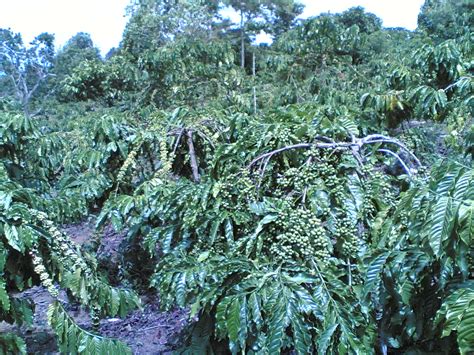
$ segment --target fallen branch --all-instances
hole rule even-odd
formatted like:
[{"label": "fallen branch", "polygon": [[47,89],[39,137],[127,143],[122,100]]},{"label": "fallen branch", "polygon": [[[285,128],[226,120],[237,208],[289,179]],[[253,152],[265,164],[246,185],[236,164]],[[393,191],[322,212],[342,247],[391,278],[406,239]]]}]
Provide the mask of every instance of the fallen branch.
[{"label": "fallen branch", "polygon": [[[271,158],[276,155],[289,150],[319,148],[317,149],[350,150],[361,166],[363,164],[362,159],[359,153],[362,148],[366,145],[379,143],[386,144],[391,144],[395,145],[407,154],[412,162],[421,167],[422,165],[420,161],[403,143],[396,139],[379,134],[375,134],[361,138],[351,137],[351,142],[333,142],[328,138],[323,142],[320,141],[311,143],[301,143],[283,147],[263,154],[252,160],[247,166],[247,170],[252,170],[258,162],[260,166],[260,179],[262,179],[268,164]],[[378,149],[379,152],[389,154],[394,157],[399,161],[406,172],[411,178],[411,170],[408,165],[408,162],[404,161],[400,155],[388,149]],[[321,140],[320,136],[317,140]]]},{"label": "fallen branch", "polygon": [[408,167],[398,154],[395,153],[390,150],[386,149],[380,149],[377,151],[381,152],[386,153],[394,157],[398,160],[409,177],[413,176],[412,175],[409,168]]},{"label": "fallen branch", "polygon": [[401,148],[403,150],[410,155],[410,156],[419,167],[423,166],[422,165],[418,158],[401,142],[398,140],[394,138],[389,137],[382,135],[369,135],[362,140],[364,140],[364,144],[383,143],[394,144]]},{"label": "fallen branch", "polygon": [[264,154],[256,158],[249,163],[247,167],[248,169],[252,169],[253,165],[261,160],[266,158],[271,159],[275,155],[285,151],[304,148],[305,149],[315,148],[338,149],[345,149],[350,147],[354,145],[353,143],[342,142],[344,143],[301,143],[280,148],[270,152]]}]

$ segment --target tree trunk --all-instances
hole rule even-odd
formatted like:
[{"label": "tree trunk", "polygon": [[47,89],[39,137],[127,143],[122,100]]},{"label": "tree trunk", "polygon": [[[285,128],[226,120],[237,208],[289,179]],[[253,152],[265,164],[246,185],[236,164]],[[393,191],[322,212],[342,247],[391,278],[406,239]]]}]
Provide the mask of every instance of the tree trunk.
[{"label": "tree trunk", "polygon": [[191,170],[192,168],[193,179],[196,183],[200,182],[200,177],[197,159],[194,147],[192,135],[193,135],[191,130],[187,130],[186,132],[188,144],[190,160]]},{"label": "tree trunk", "polygon": [[256,69],[255,56],[255,52],[253,52],[252,55],[252,67],[253,85],[253,102],[254,114],[258,113],[257,112],[257,107],[256,88]]},{"label": "tree trunk", "polygon": [[245,66],[245,49],[244,36],[245,32],[244,23],[244,13],[242,9],[240,12],[241,22],[240,20],[241,38],[241,68],[244,68]]}]

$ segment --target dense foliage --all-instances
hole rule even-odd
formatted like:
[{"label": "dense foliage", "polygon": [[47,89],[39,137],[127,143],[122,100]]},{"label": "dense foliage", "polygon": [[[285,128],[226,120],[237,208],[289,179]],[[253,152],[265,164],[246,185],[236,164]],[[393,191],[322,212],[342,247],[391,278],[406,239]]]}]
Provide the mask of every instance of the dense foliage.
[{"label": "dense foliage", "polygon": [[[474,157],[472,23],[467,2],[427,0],[419,15],[419,28],[415,31],[383,28],[379,19],[358,6],[338,15],[326,14],[303,21],[294,21],[303,8],[293,1],[221,2],[140,0],[129,6],[130,17],[121,45],[102,60],[87,33],[74,36],[61,51],[55,54],[51,35],[42,34],[28,47],[10,29],[0,31],[0,274],[0,320],[21,325],[32,321],[31,305],[14,294],[39,283],[56,299],[49,308],[48,320],[57,335],[59,350],[66,353],[129,353],[124,344],[78,326],[66,311],[64,293],[90,311],[95,322],[106,316],[122,316],[141,305],[136,293],[146,290],[159,294],[163,308],[188,307],[191,319],[180,353],[355,353],[420,352],[471,353],[474,349]],[[63,223],[78,221],[90,215],[97,216],[97,236],[108,223],[126,235],[122,243],[120,273],[115,276],[113,288],[93,251],[77,245],[60,229]],[[15,334],[1,334],[0,350],[24,354],[27,345]],[[274,36],[274,43],[260,47],[251,43],[254,35],[263,29]],[[220,17],[220,7],[231,6],[241,15],[238,25]]]}]

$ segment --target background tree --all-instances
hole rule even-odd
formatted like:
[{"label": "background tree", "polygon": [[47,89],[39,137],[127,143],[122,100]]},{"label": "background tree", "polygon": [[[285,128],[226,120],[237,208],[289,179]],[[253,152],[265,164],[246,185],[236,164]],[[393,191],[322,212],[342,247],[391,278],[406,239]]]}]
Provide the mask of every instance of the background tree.
[{"label": "background tree", "polygon": [[369,34],[382,29],[382,23],[381,19],[374,14],[365,12],[364,8],[360,6],[356,6],[358,7],[353,7],[343,12],[339,15],[337,15],[338,21],[346,27],[348,28],[354,25],[357,25],[361,33],[365,33]]},{"label": "background tree", "polygon": [[57,75],[57,81],[61,81],[65,76],[69,74],[84,61],[89,61],[96,62],[101,60],[99,49],[95,47],[89,33],[79,32],[68,40],[64,46],[58,52],[55,57],[54,64],[54,68],[53,72]]},{"label": "background tree", "polygon": [[268,4],[274,8],[272,9],[273,15],[266,21],[270,23],[269,28],[265,30],[274,36],[274,39],[276,39],[281,35],[295,26],[297,17],[302,14],[304,9],[304,5],[298,2],[293,0],[281,0],[277,1],[273,1]]},{"label": "background tree", "polygon": [[283,0],[271,1],[267,0],[263,1],[259,0],[225,0],[224,4],[233,8],[240,15],[240,22],[239,26],[240,32],[240,64],[243,69],[245,66],[245,40],[248,31],[254,34],[264,30],[272,34],[278,35],[289,29],[294,22],[295,18],[302,13],[304,6],[293,0]]},{"label": "background tree", "polygon": [[472,32],[474,28],[474,3],[469,0],[426,0],[424,3],[418,16],[418,28],[434,38],[438,41],[446,39],[452,39],[468,33]]},{"label": "background tree", "polygon": [[196,1],[176,0],[140,0],[133,2],[127,9],[130,19],[125,28],[121,45],[121,48],[135,56],[135,57],[148,50],[156,49],[171,41],[179,38],[183,36],[192,36],[195,38],[208,38],[212,36],[212,25],[214,17],[217,15],[218,5],[218,1],[208,1],[200,0]]},{"label": "background tree", "polygon": [[10,29],[0,29],[0,72],[2,75],[1,80],[5,85],[2,90],[4,96],[13,96],[21,106],[24,113],[28,116],[38,113],[41,107],[35,112],[31,111],[32,101],[46,82],[53,74],[51,71],[54,61],[54,36],[47,33],[43,33],[39,35],[31,42],[29,46],[25,46],[20,34],[14,34]]}]

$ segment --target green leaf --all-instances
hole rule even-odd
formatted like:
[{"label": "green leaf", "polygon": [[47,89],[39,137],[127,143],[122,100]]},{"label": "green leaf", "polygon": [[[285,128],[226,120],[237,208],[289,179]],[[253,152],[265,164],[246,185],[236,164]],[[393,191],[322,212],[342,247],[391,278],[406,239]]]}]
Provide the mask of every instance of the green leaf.
[{"label": "green leaf", "polygon": [[236,343],[239,339],[239,333],[241,330],[241,316],[240,318],[241,305],[239,297],[234,297],[231,302],[227,309],[227,328],[229,336],[229,341]]},{"label": "green leaf", "polygon": [[456,200],[461,200],[459,201],[466,200],[466,196],[465,196],[471,186],[474,174],[473,169],[468,169],[470,170],[465,171],[457,181],[455,186],[453,198]]},{"label": "green leaf", "polygon": [[211,227],[209,235],[209,244],[212,245],[215,243],[218,231],[222,221],[219,219],[213,221]]},{"label": "green leaf", "polygon": [[267,207],[265,203],[266,202],[254,202],[249,204],[249,208],[251,212],[257,215],[263,215],[267,213]]},{"label": "green leaf", "polygon": [[[9,311],[11,306],[10,299],[7,292],[5,287],[6,287],[5,281],[0,278],[0,310],[4,311],[1,313],[5,313]],[[0,275],[1,277],[1,273]]]},{"label": "green leaf", "polygon": [[179,306],[183,307],[185,306],[186,292],[186,282],[187,276],[185,272],[181,273],[177,273],[175,277],[177,278],[176,291],[176,299]]},{"label": "green leaf", "polygon": [[198,258],[197,260],[198,262],[202,262],[208,259],[209,255],[210,255],[210,251],[206,251],[202,253],[201,253]]},{"label": "green leaf", "polygon": [[252,320],[255,324],[257,329],[260,330],[262,327],[264,323],[261,312],[260,303],[260,299],[256,292],[251,293],[251,294],[249,298],[249,309],[251,314],[251,318]]},{"label": "green leaf", "polygon": [[163,247],[163,253],[166,254],[171,252],[171,247],[173,239],[174,234],[175,232],[175,228],[173,227],[171,227],[166,230],[165,238],[164,238],[162,243]]},{"label": "green leaf", "polygon": [[359,130],[356,123],[353,120],[346,118],[343,117],[338,119],[339,123],[348,133],[352,135],[357,136],[359,135]]},{"label": "green leaf", "polygon": [[225,224],[225,234],[227,241],[228,245],[233,245],[234,241],[234,233],[232,220],[229,218],[227,218]]},{"label": "green leaf", "polygon": [[442,242],[450,237],[453,226],[452,198],[444,196],[439,199],[434,208],[432,220],[432,225],[429,237],[429,243],[433,251],[435,256],[440,256],[442,251]]},{"label": "green leaf", "polygon": [[458,328],[457,333],[457,337],[461,354],[472,354],[474,351],[474,300],[472,300],[469,309],[466,309],[461,322]]},{"label": "green leaf", "polygon": [[272,309],[268,325],[268,333],[267,342],[268,352],[271,354],[279,354],[282,347],[286,328],[286,306],[285,301],[281,296],[278,300],[276,305]]},{"label": "green leaf", "polygon": [[409,280],[405,280],[403,284],[400,287],[399,292],[402,300],[406,305],[410,305],[410,300],[413,294],[414,288],[414,283]]},{"label": "green leaf", "polygon": [[248,320],[248,312],[247,301],[246,297],[241,297],[240,314],[240,326],[238,338],[239,338],[240,345],[242,349],[245,349],[246,345],[247,336]]},{"label": "green leaf", "polygon": [[116,231],[120,231],[121,230],[123,226],[123,222],[122,217],[119,213],[118,211],[112,211],[110,216],[112,224],[112,225]]},{"label": "green leaf", "polygon": [[298,354],[306,354],[310,353],[311,341],[311,336],[307,325],[304,320],[300,314],[294,314],[291,320],[292,327],[295,341],[295,349]]},{"label": "green leaf", "polygon": [[467,201],[466,199],[465,203],[462,203],[459,210],[459,221],[460,225],[459,238],[468,246],[470,246],[474,237],[474,201]]},{"label": "green leaf", "polygon": [[380,275],[385,265],[386,261],[390,254],[388,251],[375,257],[368,265],[365,277],[364,291],[364,295],[367,296],[371,292],[376,292],[376,285],[378,285],[380,281]]},{"label": "green leaf", "polygon": [[24,251],[24,245],[22,241],[21,237],[18,231],[17,227],[9,224],[4,224],[4,234],[6,238],[9,245],[14,249],[20,252]]},{"label": "green leaf", "polygon": [[27,354],[27,349],[26,344],[23,339],[14,334],[10,333],[0,333],[0,353],[5,354]]},{"label": "green leaf", "polygon": [[317,348],[318,354],[323,355],[325,355],[329,346],[331,343],[331,339],[334,333],[338,326],[337,324],[330,324],[321,332],[317,339]]},{"label": "green leaf", "polygon": [[247,256],[251,254],[252,250],[252,249],[255,245],[255,243],[257,244],[257,248],[256,252],[258,253],[260,252],[259,247],[258,238],[260,234],[263,230],[266,224],[267,224],[271,223],[278,219],[278,215],[274,214],[269,214],[271,215],[267,215],[262,219],[260,220],[257,226],[255,231],[250,238],[250,240],[248,243],[246,250],[246,254]]}]

